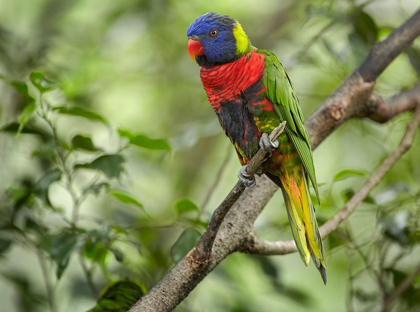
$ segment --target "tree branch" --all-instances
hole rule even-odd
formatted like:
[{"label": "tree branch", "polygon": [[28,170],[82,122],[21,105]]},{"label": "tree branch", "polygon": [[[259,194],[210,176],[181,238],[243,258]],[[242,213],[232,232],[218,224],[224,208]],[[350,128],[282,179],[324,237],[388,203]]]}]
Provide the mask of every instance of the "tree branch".
[{"label": "tree branch", "polygon": [[[349,201],[344,207],[320,228],[320,233],[323,239],[324,238],[337,229],[340,224],[349,217],[349,216],[356,208],[367,196],[374,187],[382,180],[385,175],[392,167],[398,159],[400,159],[411,146],[417,129],[420,123],[420,105],[418,105],[415,113],[399,145],[381,164],[366,182],[360,190]],[[250,253],[266,255],[282,255],[291,253],[297,251],[293,241],[288,241],[270,242],[260,239],[252,233],[249,236],[248,240],[244,241],[244,244],[239,251]]]},{"label": "tree branch", "polygon": [[[259,214],[278,188],[267,177],[257,178],[257,186],[245,190],[226,215],[218,230],[211,252],[211,257],[205,262],[197,262],[192,255],[192,251],[172,269],[169,273],[130,309],[131,312],[148,311],[172,311],[201,281],[210,272],[226,257],[230,254],[241,249],[253,231],[253,225]],[[371,116],[377,113],[374,109],[375,99],[372,95],[374,81],[388,64],[419,35],[420,10],[406,22],[394,31],[387,39],[376,45],[361,66],[352,73],[339,87],[310,117],[305,124],[309,134],[312,148],[314,149],[331,133],[348,119],[358,117],[358,118]],[[396,114],[408,109],[406,105],[404,109],[383,110],[391,112],[385,117],[389,119]],[[382,115],[378,107],[378,115]],[[401,97],[397,104],[405,97]]]}]

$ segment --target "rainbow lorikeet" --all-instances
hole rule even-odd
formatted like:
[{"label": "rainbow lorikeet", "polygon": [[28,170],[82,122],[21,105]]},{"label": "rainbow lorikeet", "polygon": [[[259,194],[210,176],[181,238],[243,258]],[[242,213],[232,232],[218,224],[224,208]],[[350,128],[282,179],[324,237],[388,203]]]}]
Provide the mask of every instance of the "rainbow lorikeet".
[{"label": "rainbow lorikeet", "polygon": [[[261,166],[262,172],[281,188],[286,205],[290,224],[295,242],[303,262],[307,265],[311,256],[326,284],[326,258],[308,188],[309,180],[314,187],[319,203],[319,197],[310,143],[296,93],[287,74],[278,59],[273,53],[253,47],[239,22],[228,16],[211,12],[197,18],[187,29],[189,55],[201,66],[200,76],[209,101],[219,119],[221,125],[235,147],[241,164],[245,166],[256,153],[260,146],[272,154]],[[271,142],[268,138],[268,134],[283,121],[287,122],[285,130],[276,142]],[[256,182],[247,176],[243,166],[238,176],[248,186]]]}]

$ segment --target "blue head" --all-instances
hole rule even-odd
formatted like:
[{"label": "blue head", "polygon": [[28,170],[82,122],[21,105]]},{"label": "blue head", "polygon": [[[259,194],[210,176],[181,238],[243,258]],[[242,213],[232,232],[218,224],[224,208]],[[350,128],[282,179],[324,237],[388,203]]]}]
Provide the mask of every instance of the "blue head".
[{"label": "blue head", "polygon": [[210,66],[216,64],[221,64],[233,61],[238,58],[251,51],[251,45],[239,22],[228,16],[211,12],[197,18],[189,27],[187,31],[187,35],[189,39],[188,46],[188,50],[191,57],[201,66]]}]

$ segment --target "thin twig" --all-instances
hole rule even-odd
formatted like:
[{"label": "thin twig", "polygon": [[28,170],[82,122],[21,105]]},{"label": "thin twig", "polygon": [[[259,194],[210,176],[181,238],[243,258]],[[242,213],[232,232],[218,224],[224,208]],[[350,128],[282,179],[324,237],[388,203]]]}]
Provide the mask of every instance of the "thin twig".
[{"label": "thin twig", "polygon": [[[215,211],[205,232],[191,253],[192,258],[199,263],[202,263],[206,261],[210,258],[211,251],[216,235],[221,224],[228,211],[244,191],[246,187],[239,179],[234,187]],[[267,152],[260,148],[257,153],[251,159],[246,169],[248,175],[251,180],[265,159]],[[275,141],[285,129],[286,121],[284,121],[270,133],[269,138],[271,141]]]}]

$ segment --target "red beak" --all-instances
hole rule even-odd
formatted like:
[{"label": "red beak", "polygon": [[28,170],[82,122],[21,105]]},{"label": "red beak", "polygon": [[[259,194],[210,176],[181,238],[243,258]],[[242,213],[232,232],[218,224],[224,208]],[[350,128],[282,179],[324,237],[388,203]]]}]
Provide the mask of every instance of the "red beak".
[{"label": "red beak", "polygon": [[197,40],[191,39],[189,39],[188,42],[188,51],[191,58],[195,61],[195,56],[199,56],[204,55],[203,46],[201,42]]}]

